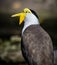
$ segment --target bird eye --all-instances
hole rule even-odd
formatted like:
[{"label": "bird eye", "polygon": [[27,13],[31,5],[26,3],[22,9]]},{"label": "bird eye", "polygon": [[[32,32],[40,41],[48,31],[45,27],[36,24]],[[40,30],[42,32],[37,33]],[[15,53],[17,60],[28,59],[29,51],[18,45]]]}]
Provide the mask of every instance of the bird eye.
[{"label": "bird eye", "polygon": [[26,11],[26,13],[31,13],[28,11]]},{"label": "bird eye", "polygon": [[31,13],[28,11],[21,11],[25,13]]}]

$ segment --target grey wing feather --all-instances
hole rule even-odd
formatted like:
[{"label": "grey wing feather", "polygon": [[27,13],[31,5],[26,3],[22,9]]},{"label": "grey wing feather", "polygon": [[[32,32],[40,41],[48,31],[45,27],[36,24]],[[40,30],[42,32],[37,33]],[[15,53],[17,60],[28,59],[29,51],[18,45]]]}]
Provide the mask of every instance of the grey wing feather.
[{"label": "grey wing feather", "polygon": [[[52,65],[53,63],[53,51],[52,42],[48,34],[40,27],[41,30],[37,29],[39,31],[35,31],[37,30],[35,29],[32,30],[31,28],[27,29],[22,37],[22,42],[23,40],[22,44],[23,42],[23,50],[22,48],[23,52],[23,53],[26,58],[26,59],[30,65]],[[35,28],[35,27],[34,26],[34,28]]]}]

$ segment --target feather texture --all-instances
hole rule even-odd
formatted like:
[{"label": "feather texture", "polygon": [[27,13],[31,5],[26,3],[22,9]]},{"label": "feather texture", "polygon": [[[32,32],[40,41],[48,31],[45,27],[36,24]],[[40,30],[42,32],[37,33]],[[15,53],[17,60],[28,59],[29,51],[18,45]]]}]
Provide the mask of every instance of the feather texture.
[{"label": "feather texture", "polygon": [[25,58],[29,65],[53,65],[53,58],[54,60],[53,55],[53,48],[51,39],[47,32],[46,33],[44,29],[43,31],[43,28],[39,25],[32,25],[28,27],[24,32],[22,36],[21,46],[23,47],[21,47],[24,58]]}]

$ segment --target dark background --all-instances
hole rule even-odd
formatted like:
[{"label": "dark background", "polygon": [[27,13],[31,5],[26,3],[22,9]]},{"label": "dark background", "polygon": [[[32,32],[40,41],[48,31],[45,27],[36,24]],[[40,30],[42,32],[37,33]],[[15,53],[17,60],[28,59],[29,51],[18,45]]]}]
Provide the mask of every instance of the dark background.
[{"label": "dark background", "polygon": [[[20,48],[21,50],[20,43],[21,39],[20,35],[21,35],[22,26],[21,26],[18,24],[19,20],[18,16],[17,18],[11,18],[11,15],[15,13],[17,13],[23,10],[23,8],[29,8],[34,10],[38,14],[40,22],[40,24],[49,34],[53,42],[54,52],[57,50],[57,0],[0,0],[0,56],[2,63],[0,64],[3,64],[3,62],[7,64],[7,63],[11,64],[9,63],[13,64],[11,63],[16,64],[14,63],[20,64],[18,63],[23,64],[25,64],[25,61],[24,61]],[[55,63],[57,63],[57,56],[55,56],[56,58]]]}]

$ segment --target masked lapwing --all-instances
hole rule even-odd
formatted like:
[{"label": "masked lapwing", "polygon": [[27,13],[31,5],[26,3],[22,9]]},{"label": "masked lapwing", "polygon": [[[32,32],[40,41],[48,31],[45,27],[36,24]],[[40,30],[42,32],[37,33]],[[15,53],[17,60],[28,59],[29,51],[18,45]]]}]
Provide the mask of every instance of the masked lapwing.
[{"label": "masked lapwing", "polygon": [[23,23],[24,21],[24,25],[22,30],[21,43],[21,48],[23,56],[28,64],[29,65],[53,65],[53,61],[54,63],[53,58],[54,60],[53,55],[53,48],[52,41],[49,35],[41,26],[39,22],[39,19],[37,15],[33,10],[26,8],[20,13],[18,13],[11,16],[14,17],[18,16],[19,18],[19,25]]}]

